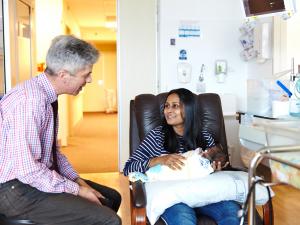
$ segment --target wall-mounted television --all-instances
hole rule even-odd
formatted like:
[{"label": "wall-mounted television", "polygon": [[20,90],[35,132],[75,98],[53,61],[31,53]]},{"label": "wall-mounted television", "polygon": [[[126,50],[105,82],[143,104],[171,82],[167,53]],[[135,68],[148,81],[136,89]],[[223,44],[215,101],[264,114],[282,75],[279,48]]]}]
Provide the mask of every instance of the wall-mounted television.
[{"label": "wall-mounted television", "polygon": [[270,16],[275,14],[290,13],[290,12],[294,13],[295,11],[295,4],[294,0],[242,0],[243,4],[243,6],[246,17],[261,16]]}]

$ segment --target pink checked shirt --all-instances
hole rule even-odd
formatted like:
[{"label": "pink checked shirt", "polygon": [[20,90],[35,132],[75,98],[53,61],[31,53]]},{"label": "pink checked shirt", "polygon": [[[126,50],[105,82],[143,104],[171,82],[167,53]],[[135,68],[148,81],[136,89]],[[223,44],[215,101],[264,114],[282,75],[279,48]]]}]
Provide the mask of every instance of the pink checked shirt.
[{"label": "pink checked shirt", "polygon": [[30,185],[44,192],[59,193],[64,192],[77,195],[79,190],[79,185],[74,181],[79,177],[65,157],[58,149],[57,154],[59,173],[49,169],[52,164],[52,145],[54,136],[53,133],[53,113],[51,103],[58,99],[54,89],[44,73],[17,86],[5,95],[0,102],[0,184],[13,179],[17,179],[22,182]]}]

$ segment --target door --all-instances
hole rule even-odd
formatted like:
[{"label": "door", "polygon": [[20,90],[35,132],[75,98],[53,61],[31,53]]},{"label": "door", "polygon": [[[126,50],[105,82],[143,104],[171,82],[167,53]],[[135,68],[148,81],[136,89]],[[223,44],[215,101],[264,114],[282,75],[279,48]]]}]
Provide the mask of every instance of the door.
[{"label": "door", "polygon": [[32,54],[33,50],[32,45],[32,31],[31,27],[32,15],[31,5],[29,0],[3,0],[4,24],[4,29],[5,41],[4,45],[5,51],[5,86],[6,91],[13,87],[17,84],[23,81],[28,79],[32,76],[33,60]]}]

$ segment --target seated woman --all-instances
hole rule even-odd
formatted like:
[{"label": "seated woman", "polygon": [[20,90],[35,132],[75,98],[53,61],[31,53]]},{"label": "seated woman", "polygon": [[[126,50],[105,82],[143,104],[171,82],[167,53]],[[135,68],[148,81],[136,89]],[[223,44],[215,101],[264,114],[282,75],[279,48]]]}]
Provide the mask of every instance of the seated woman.
[{"label": "seated woman", "polygon": [[[132,172],[140,172],[144,173],[150,168],[158,164],[165,165],[174,170],[179,170],[184,164],[184,158],[181,153],[201,147],[204,151],[203,156],[212,160],[215,156],[219,162],[212,161],[213,168],[218,170],[227,165],[225,155],[218,146],[209,132],[200,129],[197,114],[196,98],[192,92],[183,88],[172,90],[168,93],[164,106],[164,117],[162,126],[159,126],[150,131],[138,148],[128,160],[125,165],[124,170],[124,176]],[[197,212],[210,217],[219,225],[239,225],[239,220],[236,214],[240,208],[237,202],[231,201],[223,201],[194,209],[183,203],[176,204],[165,210],[161,218],[169,225],[197,225]]]}]

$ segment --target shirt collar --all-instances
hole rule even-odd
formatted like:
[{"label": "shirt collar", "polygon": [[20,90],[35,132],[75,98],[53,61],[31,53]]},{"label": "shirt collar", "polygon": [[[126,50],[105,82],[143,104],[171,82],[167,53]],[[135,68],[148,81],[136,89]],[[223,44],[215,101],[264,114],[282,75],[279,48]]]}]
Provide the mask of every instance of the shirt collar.
[{"label": "shirt collar", "polygon": [[54,88],[51,83],[47,77],[45,73],[40,73],[37,78],[39,83],[43,88],[47,96],[47,100],[50,104],[51,103],[57,100],[57,95],[54,89]]}]

